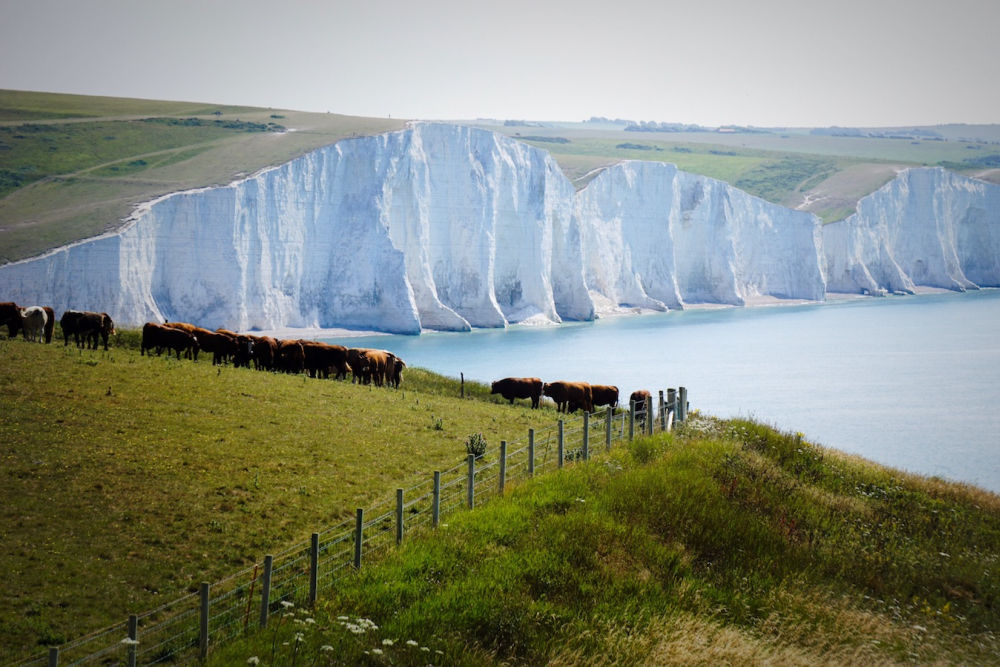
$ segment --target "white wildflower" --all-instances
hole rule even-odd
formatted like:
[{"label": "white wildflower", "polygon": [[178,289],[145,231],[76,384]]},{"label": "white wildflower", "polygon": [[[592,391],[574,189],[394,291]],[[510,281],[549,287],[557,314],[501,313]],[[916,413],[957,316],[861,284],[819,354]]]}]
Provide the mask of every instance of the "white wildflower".
[{"label": "white wildflower", "polygon": [[377,655],[381,655],[383,654],[383,650],[379,648],[373,648],[372,650],[371,648],[371,653]]},{"label": "white wildflower", "polygon": [[279,603],[286,609],[288,609],[294,607],[294,603],[291,602],[286,600],[283,600]]},{"label": "white wildflower", "polygon": [[407,640],[406,644],[409,646],[414,646],[414,647],[419,645],[417,641],[410,639],[412,640]]},{"label": "white wildflower", "polygon": [[319,650],[322,652],[329,652],[334,650],[334,647],[330,645],[322,645]]},{"label": "white wildflower", "polygon": [[122,639],[120,643],[126,645],[131,646],[135,646],[139,644],[138,640],[127,637]]},{"label": "white wildflower", "polygon": [[247,664],[250,665],[258,665],[260,661],[259,657],[255,656],[251,656],[251,657],[247,659]]},{"label": "white wildflower", "polygon": [[392,646],[394,643],[392,639],[386,638],[382,640],[382,644],[386,646]]}]

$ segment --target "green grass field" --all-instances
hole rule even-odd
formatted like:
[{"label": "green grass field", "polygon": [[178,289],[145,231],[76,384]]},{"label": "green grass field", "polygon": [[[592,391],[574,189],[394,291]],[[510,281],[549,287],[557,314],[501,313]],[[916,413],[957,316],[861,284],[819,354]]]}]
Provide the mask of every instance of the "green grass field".
[{"label": "green grass field", "polygon": [[214,581],[261,558],[270,549],[280,549],[353,515],[354,509],[391,496],[392,490],[464,461],[466,437],[480,431],[494,447],[502,439],[524,439],[529,428],[554,425],[555,410],[526,410],[526,401],[512,407],[491,401],[486,387],[466,382],[467,399],[459,399],[459,383],[415,368],[407,371],[400,391],[213,365],[210,360],[189,361],[139,355],[134,332],[124,332],[110,351],[83,351],[54,342],[48,346],[7,339],[5,329],[0,342],[0,431],[3,485],[0,564],[8,601],[0,615],[0,663],[6,653],[67,641],[185,594],[201,580]]},{"label": "green grass field", "polygon": [[[1000,575],[992,566],[1000,539],[1000,497],[970,487],[897,473],[751,422],[696,416],[686,429],[597,456],[594,462],[512,485],[510,497],[467,515],[452,515],[438,532],[416,531],[403,548],[323,592],[305,627],[276,616],[269,631],[213,650],[213,664],[243,664],[254,654],[266,664],[381,664],[376,647],[398,664],[444,664],[592,664],[651,664],[701,662],[812,664],[930,662],[985,665],[998,655]],[[0,438],[4,476],[0,560],[8,600],[0,614],[1,662],[35,654],[196,591],[200,581],[217,581],[352,516],[353,512],[463,460],[467,435],[481,431],[490,443],[523,440],[529,428],[551,429],[557,413],[498,402],[483,385],[468,383],[462,400],[457,381],[410,368],[399,391],[138,354],[136,332],[125,331],[108,352],[0,339]],[[342,617],[371,619],[381,630],[360,636],[345,631]]]},{"label": "green grass field", "polygon": [[281,163],[344,138],[401,129],[403,121],[197,103],[165,102],[0,90],[0,263],[31,256],[51,248],[118,228],[137,204],[171,192],[198,187],[224,184],[268,166]]},{"label": "green grass field", "polygon": [[268,628],[210,654],[209,664],[244,664],[255,656],[262,665],[327,664],[571,665],[758,664],[993,664],[1000,653],[999,574],[993,564],[1000,535],[1000,498],[973,489],[906,476],[811,445],[798,434],[785,434],[749,421],[722,421],[699,416],[677,433],[657,436],[518,486],[505,498],[449,519],[446,526],[405,541],[402,547],[321,595],[315,609],[290,609],[274,618]]}]

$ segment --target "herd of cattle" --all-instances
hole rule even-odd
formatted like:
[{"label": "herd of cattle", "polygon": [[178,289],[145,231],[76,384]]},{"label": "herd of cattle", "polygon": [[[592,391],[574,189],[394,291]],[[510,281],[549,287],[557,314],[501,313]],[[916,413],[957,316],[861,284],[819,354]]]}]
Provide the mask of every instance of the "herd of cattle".
[{"label": "herd of cattle", "polygon": [[[346,379],[349,373],[354,382],[399,387],[406,363],[389,351],[347,347],[308,340],[284,340],[271,337],[240,334],[224,329],[210,330],[184,322],[169,322],[162,325],[148,322],[143,326],[140,354],[161,354],[166,350],[196,361],[200,352],[212,353],[213,365],[230,363],[234,366],[292,373],[306,372],[312,377]],[[54,332],[55,314],[52,308],[43,306],[20,306],[12,302],[1,302],[0,307],[0,326],[7,326],[11,339],[21,333],[26,340],[50,343]],[[97,349],[100,341],[107,351],[109,337],[116,332],[114,324],[108,313],[66,310],[59,321],[66,346],[72,336],[77,346]]]},{"label": "herd of cattle", "polygon": [[[197,361],[199,352],[212,353],[213,365],[230,363],[234,366],[292,373],[306,372],[311,377],[346,379],[349,373],[353,382],[399,387],[406,364],[390,351],[362,348],[352,348],[308,340],[287,340],[243,334],[223,329],[210,330],[184,322],[169,322],[162,324],[148,322],[143,326],[140,354],[161,354],[165,351]],[[616,386],[560,381],[545,383],[539,378],[508,377],[492,383],[491,394],[498,394],[512,403],[516,399],[529,399],[533,408],[538,408],[542,395],[552,398],[559,411],[568,413],[580,409],[591,412],[598,406],[618,407],[619,390]],[[6,325],[12,338],[22,331],[26,340],[51,343],[56,315],[51,308],[42,306],[21,307],[12,302],[2,302],[0,306],[0,326]],[[72,336],[77,346],[98,349],[99,338],[107,351],[109,336],[115,333],[114,323],[107,313],[67,310],[59,321],[66,346]],[[644,389],[631,393],[629,401],[644,405],[651,394]]]},{"label": "herd of cattle", "polygon": [[[543,395],[551,398],[555,401],[558,412],[573,412],[577,409],[582,409],[587,412],[593,412],[596,406],[608,406],[614,409],[619,403],[619,390],[617,386],[560,381],[545,383],[539,378],[508,377],[491,383],[491,394],[499,394],[513,404],[514,399],[530,399],[533,408],[537,408]],[[636,403],[642,407],[650,396],[648,390],[636,390],[630,396],[629,403]]]},{"label": "herd of cattle", "polygon": [[[11,339],[22,331],[25,340],[50,343],[54,332],[55,314],[52,308],[47,306],[32,306],[22,307],[12,302],[1,302],[0,307],[0,326],[7,325]],[[97,348],[99,339],[103,341],[104,347],[107,351],[109,336],[115,333],[114,323],[108,314],[83,311],[67,310],[59,321],[64,337],[64,345],[68,344],[69,337],[73,335],[76,345]]]},{"label": "herd of cattle", "polygon": [[346,379],[349,373],[353,381],[380,386],[386,385],[399,388],[406,363],[391,352],[364,348],[351,348],[311,340],[285,339],[237,333],[226,329],[209,330],[189,323],[169,322],[162,324],[147,322],[142,329],[141,354],[162,354],[163,350],[197,360],[199,352],[212,353],[213,365],[231,362],[233,366],[291,373],[306,372],[311,377]]}]

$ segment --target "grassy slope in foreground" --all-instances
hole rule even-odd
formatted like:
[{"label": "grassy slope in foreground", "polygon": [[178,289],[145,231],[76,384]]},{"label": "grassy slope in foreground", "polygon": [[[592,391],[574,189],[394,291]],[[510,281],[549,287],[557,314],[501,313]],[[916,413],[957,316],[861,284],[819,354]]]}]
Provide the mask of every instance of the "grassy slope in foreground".
[{"label": "grassy slope in foreground", "polygon": [[807,443],[800,437],[746,421],[721,421],[697,417],[681,432],[635,442],[632,446],[514,488],[507,498],[453,518],[436,532],[408,540],[401,548],[321,596],[316,610],[293,610],[247,642],[219,648],[210,664],[242,664],[256,655],[262,664],[730,664],[994,664],[1000,656],[1000,573],[995,566],[1000,535],[1000,497],[971,488],[905,475]]},{"label": "grassy slope in foreground", "polygon": [[[225,184],[267,166],[284,163],[307,152],[350,136],[375,134],[401,128],[405,121],[196,103],[156,101],[0,90],[0,263],[25,258],[52,248],[117,228],[136,204],[168,193],[196,187]],[[150,123],[149,118],[178,119],[197,118],[203,125]],[[293,132],[256,131],[251,123],[264,126],[272,122]],[[231,125],[220,128],[216,121]]]},{"label": "grassy slope in foreground", "polygon": [[529,428],[552,428],[556,412],[492,403],[486,387],[466,382],[466,393],[478,400],[460,400],[458,383],[417,369],[406,370],[401,391],[227,367],[213,368],[207,355],[195,362],[142,355],[121,345],[135,333],[124,332],[109,353],[6,339],[5,327],[0,335],[0,565],[5,602],[0,611],[0,660],[71,640],[176,599],[204,581],[214,582],[260,560],[270,550],[279,551],[353,515],[354,509],[391,498],[395,488],[429,480],[432,470],[449,468],[465,459],[465,437],[481,430],[491,444],[525,438]]}]

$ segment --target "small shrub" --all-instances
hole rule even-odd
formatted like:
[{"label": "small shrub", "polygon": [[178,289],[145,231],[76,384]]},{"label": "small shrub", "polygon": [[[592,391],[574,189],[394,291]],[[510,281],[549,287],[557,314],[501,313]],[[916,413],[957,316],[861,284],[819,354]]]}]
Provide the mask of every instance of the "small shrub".
[{"label": "small shrub", "polygon": [[467,454],[472,454],[478,459],[483,457],[485,454],[487,446],[487,442],[481,431],[470,435],[465,442]]}]

